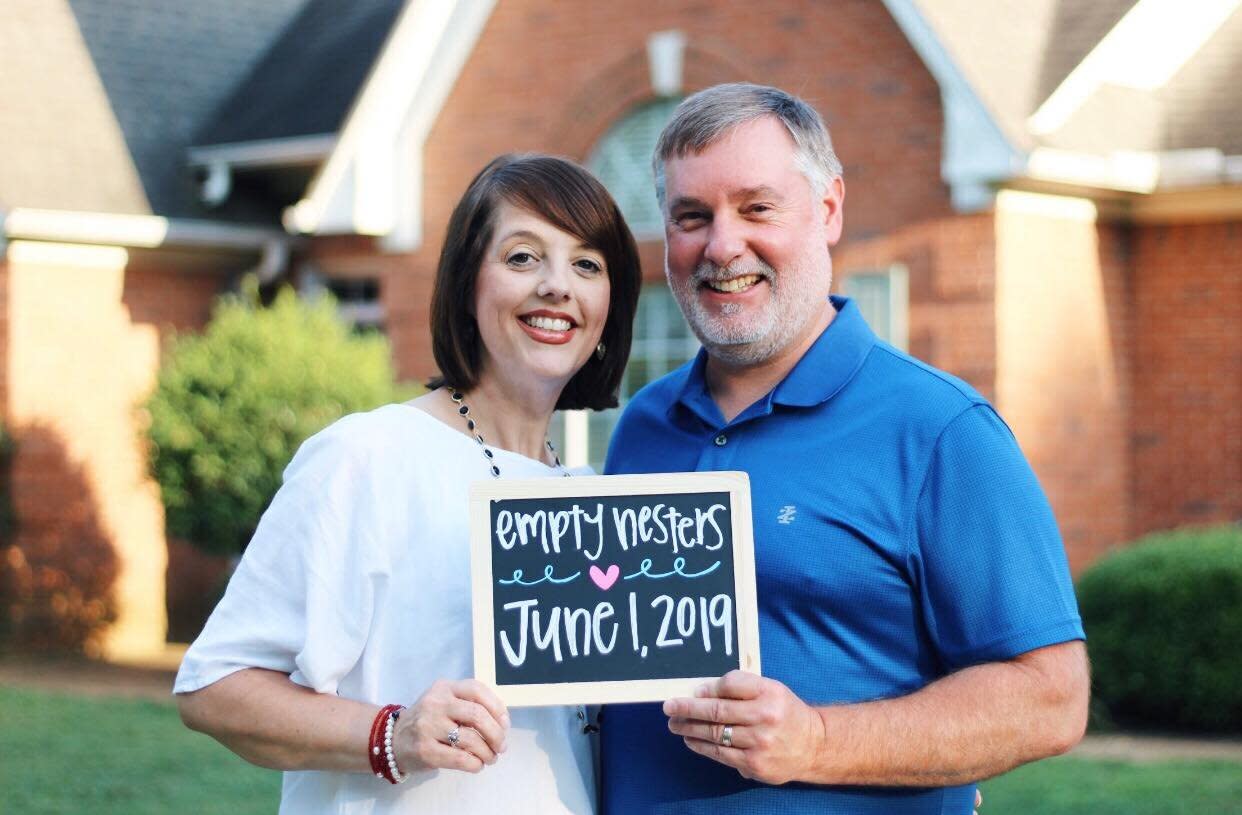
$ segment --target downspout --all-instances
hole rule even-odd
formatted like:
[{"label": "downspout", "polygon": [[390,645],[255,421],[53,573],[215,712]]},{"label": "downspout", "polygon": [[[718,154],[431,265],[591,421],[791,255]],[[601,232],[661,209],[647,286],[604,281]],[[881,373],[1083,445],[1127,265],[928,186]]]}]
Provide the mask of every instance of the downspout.
[{"label": "downspout", "polygon": [[261,285],[268,285],[282,277],[286,273],[291,252],[291,240],[287,237],[275,237],[265,243],[258,261],[255,266],[247,270],[244,274],[254,274]]}]

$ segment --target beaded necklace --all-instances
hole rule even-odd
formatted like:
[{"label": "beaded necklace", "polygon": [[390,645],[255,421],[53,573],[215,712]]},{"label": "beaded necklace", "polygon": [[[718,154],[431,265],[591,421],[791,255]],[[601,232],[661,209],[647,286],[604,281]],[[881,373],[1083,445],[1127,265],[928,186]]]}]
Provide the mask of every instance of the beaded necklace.
[{"label": "beaded necklace", "polygon": [[[467,428],[478,443],[486,458],[493,478],[499,478],[501,474],[492,450],[488,448],[483,438],[477,429],[477,423],[471,415],[470,408],[464,401],[464,396],[461,391],[455,388],[450,388],[451,399],[458,407],[458,413],[466,420]],[[582,734],[599,733],[599,725],[589,721],[585,707],[581,705],[577,707],[576,715],[582,727]],[[564,468],[554,447],[549,439],[545,439],[545,443],[555,463],[555,467],[561,471],[563,477],[570,477],[570,473]]]},{"label": "beaded necklace", "polygon": [[[500,470],[495,460],[494,452],[488,447],[478,430],[476,421],[471,415],[471,409],[464,401],[464,394],[456,388],[450,388],[451,400],[458,406],[458,413],[465,419],[468,431],[472,434],[479,445],[489,465],[490,471],[494,478],[499,478],[501,474]],[[560,470],[564,477],[570,477],[570,473],[564,468],[554,447],[549,439],[545,439],[545,443],[553,459],[556,468]]]}]

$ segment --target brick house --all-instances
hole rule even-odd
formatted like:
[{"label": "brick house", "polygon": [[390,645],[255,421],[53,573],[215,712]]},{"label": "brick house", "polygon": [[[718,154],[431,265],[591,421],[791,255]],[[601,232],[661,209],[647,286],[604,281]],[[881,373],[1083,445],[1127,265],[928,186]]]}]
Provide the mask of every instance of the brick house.
[{"label": "brick house", "polygon": [[[386,330],[402,376],[419,379],[433,372],[426,323],[432,273],[449,211],[474,172],[496,153],[525,150],[556,152],[588,163],[615,192],[640,239],[646,280],[628,391],[686,360],[695,348],[662,283],[660,228],[646,164],[655,135],[680,97],[716,82],[746,80],[780,85],[809,99],[825,116],[846,169],[846,236],[834,254],[837,288],[856,297],[880,332],[928,362],[963,376],[995,402],[1013,427],[1053,501],[1076,570],[1112,547],[1152,529],[1242,518],[1242,120],[1235,77],[1242,68],[1242,11],[1237,0],[1186,5],[1169,0],[974,2],[967,0],[776,0],[766,4],[672,3],[581,4],[558,0],[205,1],[175,15],[151,0],[19,0],[15,24],[0,29],[0,68],[7,79],[0,108],[0,237],[0,395],[5,423],[18,442],[11,487],[21,525],[4,561],[12,571],[41,557],[72,583],[82,557],[100,560],[118,616],[101,645],[112,656],[142,656],[163,647],[166,550],[156,489],[145,476],[131,406],[154,381],[162,331],[202,326],[212,297],[245,269],[339,295],[350,318]],[[577,460],[599,460],[612,418],[573,415],[557,421],[563,449]]]}]

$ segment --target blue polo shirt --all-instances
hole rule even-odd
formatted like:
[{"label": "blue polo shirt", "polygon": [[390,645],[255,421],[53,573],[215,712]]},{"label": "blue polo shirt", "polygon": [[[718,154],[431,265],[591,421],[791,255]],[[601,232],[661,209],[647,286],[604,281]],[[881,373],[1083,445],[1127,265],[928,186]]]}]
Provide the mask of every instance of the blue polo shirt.
[{"label": "blue polo shirt", "polygon": [[[736,470],[748,472],[751,481],[762,669],[811,704],[848,703],[906,695],[951,672],[1084,636],[1062,544],[1050,507],[1008,427],[974,389],[877,339],[851,300],[833,297],[836,318],[780,384],[730,422],[725,422],[705,383],[706,353],[645,388],[629,403],[611,440],[607,473]],[[604,806],[610,815],[762,813],[963,813],[972,812],[974,785],[945,788],[824,787],[798,783],[773,787],[746,780],[734,770],[696,755],[671,733],[658,705],[608,706],[602,724]]]}]

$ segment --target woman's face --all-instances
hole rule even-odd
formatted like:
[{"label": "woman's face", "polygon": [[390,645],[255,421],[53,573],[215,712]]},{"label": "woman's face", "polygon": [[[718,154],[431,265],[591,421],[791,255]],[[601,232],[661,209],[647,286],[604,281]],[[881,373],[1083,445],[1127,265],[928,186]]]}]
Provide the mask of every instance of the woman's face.
[{"label": "woman's face", "polygon": [[500,376],[531,382],[532,377],[560,390],[586,362],[600,340],[609,309],[610,285],[603,253],[584,245],[581,239],[563,231],[526,210],[503,202],[496,212],[493,237],[482,262],[476,284],[475,314],[482,342],[481,377]]}]

